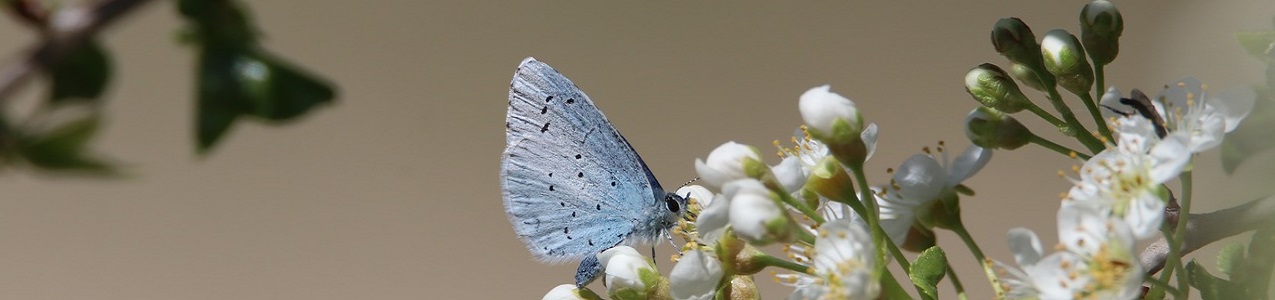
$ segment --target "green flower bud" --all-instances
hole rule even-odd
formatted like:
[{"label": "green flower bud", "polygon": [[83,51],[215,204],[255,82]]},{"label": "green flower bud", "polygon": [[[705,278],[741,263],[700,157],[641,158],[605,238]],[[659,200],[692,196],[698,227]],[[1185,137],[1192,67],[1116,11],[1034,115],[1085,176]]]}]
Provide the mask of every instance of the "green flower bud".
[{"label": "green flower bud", "polygon": [[1006,113],[1016,113],[1026,108],[1029,104],[1028,99],[1004,70],[993,64],[985,63],[970,70],[965,77],[965,83],[966,91],[977,101],[987,107],[993,108]]},{"label": "green flower bud", "polygon": [[984,148],[1013,150],[1029,143],[1033,135],[1027,128],[1013,118],[1003,113],[987,107],[979,107],[970,112],[966,119],[966,134],[973,144]]},{"label": "green flower bud", "polygon": [[[1046,86],[1052,86],[1052,82],[1047,85],[1043,78],[1039,76],[1041,74],[1024,65],[1015,63],[1011,67],[1010,72],[1013,77],[1027,86],[1038,91],[1045,92],[1046,90]],[[1043,75],[1049,76],[1047,73]],[[1052,75],[1049,79],[1052,80]]]},{"label": "green flower bud", "polygon": [[1035,37],[1030,28],[1021,20],[1017,18],[1002,18],[996,22],[991,33],[991,41],[996,51],[1013,62],[1033,67],[1041,66],[1040,46],[1036,41]]},{"label": "green flower bud", "polygon": [[1113,3],[1105,0],[1096,0],[1089,3],[1083,8],[1079,17],[1081,25],[1083,45],[1095,65],[1106,65],[1113,61],[1119,53],[1119,45],[1118,41],[1123,31],[1123,23],[1122,16]]},{"label": "green flower bud", "polygon": [[810,170],[809,178],[803,190],[808,190],[816,192],[820,195],[834,201],[845,203],[848,201],[857,201],[857,197],[853,188],[853,180],[850,176],[844,169],[841,163],[833,157],[829,156],[824,158],[819,164]]},{"label": "green flower bud", "polygon": [[1045,67],[1055,78],[1058,85],[1063,87],[1074,94],[1087,94],[1093,83],[1093,70],[1086,58],[1084,50],[1080,43],[1075,36],[1062,29],[1055,29],[1046,33],[1041,43],[1041,52]]}]

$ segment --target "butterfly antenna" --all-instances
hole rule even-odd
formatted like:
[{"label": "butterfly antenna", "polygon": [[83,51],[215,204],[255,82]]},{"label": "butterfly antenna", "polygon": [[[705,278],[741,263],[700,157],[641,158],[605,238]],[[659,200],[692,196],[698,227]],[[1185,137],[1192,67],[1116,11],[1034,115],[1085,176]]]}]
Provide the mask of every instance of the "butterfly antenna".
[{"label": "butterfly antenna", "polygon": [[698,177],[696,177],[684,183],[681,187],[685,187],[690,185],[692,183],[699,180],[700,178]]}]

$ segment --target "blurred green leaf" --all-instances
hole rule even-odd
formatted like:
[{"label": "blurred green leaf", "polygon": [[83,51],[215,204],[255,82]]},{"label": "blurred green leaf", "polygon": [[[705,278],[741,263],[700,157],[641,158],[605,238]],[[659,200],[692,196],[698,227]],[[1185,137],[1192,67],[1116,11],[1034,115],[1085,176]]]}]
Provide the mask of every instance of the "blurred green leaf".
[{"label": "blurred green leaf", "polygon": [[1234,276],[1234,272],[1239,269],[1244,259],[1244,249],[1242,245],[1237,243],[1226,244],[1219,252],[1217,260],[1217,267],[1219,271],[1230,276]]},{"label": "blurred green leaf", "polygon": [[98,42],[90,40],[66,56],[50,69],[51,85],[51,102],[55,104],[71,101],[93,101],[99,98],[108,83],[111,71],[111,63],[109,57]]},{"label": "blurred green leaf", "polygon": [[1241,46],[1248,54],[1265,62],[1270,63],[1275,63],[1275,31],[1256,31],[1254,32],[1242,32],[1236,33],[1236,39],[1240,42]]},{"label": "blurred green leaf", "polygon": [[937,289],[937,285],[944,276],[947,270],[947,263],[945,254],[940,247],[934,246],[923,251],[911,265],[909,277],[913,283],[919,288],[923,299],[938,299]]},{"label": "blurred green leaf", "polygon": [[42,168],[57,171],[78,171],[103,174],[115,174],[114,168],[104,161],[87,153],[85,146],[97,130],[100,119],[95,115],[91,115],[55,125],[45,131],[23,134],[18,140],[18,148],[24,159],[33,165]]},{"label": "blurred green leaf", "polygon": [[1233,284],[1228,281],[1209,274],[1207,270],[1194,261],[1190,261],[1186,266],[1187,273],[1189,274],[1189,282],[1191,286],[1197,289],[1204,300],[1223,299],[1241,299],[1230,293],[1234,290]]},{"label": "blurred green leaf", "polygon": [[1236,129],[1225,136],[1221,146],[1221,153],[1222,165],[1225,172],[1232,173],[1247,159],[1258,154],[1275,148],[1275,131],[1270,130],[1275,127],[1275,96],[1269,88],[1255,88],[1258,96],[1251,112]]},{"label": "blurred green leaf", "polygon": [[188,38],[198,45],[199,55],[197,98],[199,108],[196,125],[197,150],[201,153],[206,153],[221,140],[241,115],[252,116],[267,121],[288,121],[303,115],[311,109],[334,100],[335,91],[330,83],[298,67],[294,66],[258,47],[256,30],[245,9],[236,2],[227,0],[218,1],[180,0],[177,9],[192,23]]}]

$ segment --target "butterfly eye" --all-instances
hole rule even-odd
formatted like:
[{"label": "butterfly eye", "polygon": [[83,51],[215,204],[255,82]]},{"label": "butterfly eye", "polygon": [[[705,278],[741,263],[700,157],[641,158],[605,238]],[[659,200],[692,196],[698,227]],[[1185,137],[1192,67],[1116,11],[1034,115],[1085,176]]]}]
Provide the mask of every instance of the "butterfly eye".
[{"label": "butterfly eye", "polygon": [[667,197],[665,198],[666,204],[670,212],[675,213],[679,213],[680,209],[680,205],[677,200],[673,197]]}]

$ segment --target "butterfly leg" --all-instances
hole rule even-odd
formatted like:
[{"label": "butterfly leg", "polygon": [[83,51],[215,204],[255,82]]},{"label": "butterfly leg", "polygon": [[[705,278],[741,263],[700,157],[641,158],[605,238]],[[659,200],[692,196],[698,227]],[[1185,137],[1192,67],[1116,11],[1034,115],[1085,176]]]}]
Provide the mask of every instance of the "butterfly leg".
[{"label": "butterfly leg", "polygon": [[603,268],[598,259],[596,253],[585,256],[585,257],[581,262],[577,270],[575,277],[577,287],[583,287],[587,285],[597,278],[602,273]]}]

